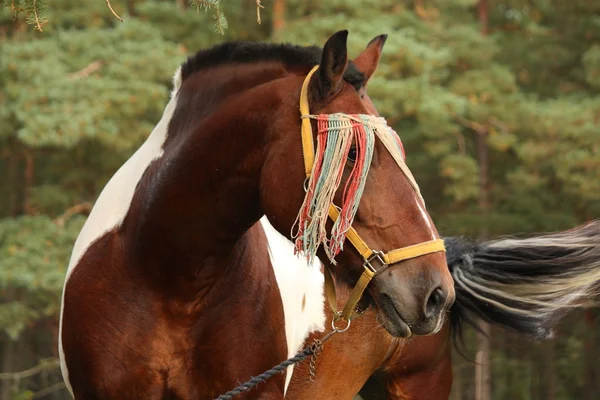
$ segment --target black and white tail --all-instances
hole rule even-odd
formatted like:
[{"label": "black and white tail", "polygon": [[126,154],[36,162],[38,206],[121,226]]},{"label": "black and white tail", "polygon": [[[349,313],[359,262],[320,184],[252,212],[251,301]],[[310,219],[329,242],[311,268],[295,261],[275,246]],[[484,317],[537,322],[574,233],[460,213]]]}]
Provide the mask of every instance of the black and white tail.
[{"label": "black and white tail", "polygon": [[553,328],[564,315],[574,308],[591,306],[597,300],[600,289],[600,219],[567,231],[526,238],[503,238],[491,241],[473,242],[460,237],[445,237],[448,264],[455,282],[456,301],[449,315],[456,333],[460,333],[461,322],[475,323],[474,317],[479,317],[488,322],[541,338],[551,337]]}]

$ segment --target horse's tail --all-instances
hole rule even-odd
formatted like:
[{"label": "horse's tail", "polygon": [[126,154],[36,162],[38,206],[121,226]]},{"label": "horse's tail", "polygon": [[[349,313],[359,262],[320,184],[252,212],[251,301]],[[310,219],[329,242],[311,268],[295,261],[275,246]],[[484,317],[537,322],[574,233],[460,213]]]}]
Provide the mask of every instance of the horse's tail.
[{"label": "horse's tail", "polygon": [[542,338],[551,337],[553,328],[566,313],[574,308],[590,306],[600,291],[600,219],[567,231],[527,238],[503,238],[491,241],[471,242],[459,237],[445,238],[449,268],[455,281],[456,301],[450,313],[451,321],[456,333],[460,335],[461,322],[475,323],[474,317],[479,317],[490,323]]}]

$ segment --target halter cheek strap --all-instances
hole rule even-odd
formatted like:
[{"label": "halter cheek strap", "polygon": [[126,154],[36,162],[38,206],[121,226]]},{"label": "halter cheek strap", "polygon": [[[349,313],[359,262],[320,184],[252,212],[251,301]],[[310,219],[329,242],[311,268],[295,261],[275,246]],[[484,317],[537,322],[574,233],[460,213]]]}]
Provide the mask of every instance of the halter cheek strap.
[{"label": "halter cheek strap", "polygon": [[[357,310],[357,306],[366,288],[372,279],[391,265],[410,259],[437,252],[445,252],[444,242],[440,239],[429,241],[389,251],[385,253],[374,250],[366,244],[354,228],[350,227],[345,235],[362,257],[364,261],[362,274],[353,288],[349,298],[341,312],[337,310],[337,303],[335,287],[329,268],[325,266],[325,289],[328,302],[335,316],[334,323],[341,318],[349,324],[352,319],[359,315],[362,311]],[[320,66],[316,65],[307,75],[302,86],[300,98],[300,112],[303,117],[301,130],[305,172],[308,181],[310,177],[315,158],[314,142],[311,125],[308,100],[308,87],[311,77]],[[338,208],[330,203],[328,211],[329,218],[335,223],[339,216]],[[404,164],[401,169],[412,184],[414,179]],[[412,185],[417,190],[416,184]]]}]

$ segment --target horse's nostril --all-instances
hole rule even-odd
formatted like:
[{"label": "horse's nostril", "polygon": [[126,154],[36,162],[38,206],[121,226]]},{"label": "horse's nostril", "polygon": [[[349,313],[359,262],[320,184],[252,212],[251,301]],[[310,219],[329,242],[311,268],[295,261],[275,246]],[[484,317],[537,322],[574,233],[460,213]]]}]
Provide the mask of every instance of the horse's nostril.
[{"label": "horse's nostril", "polygon": [[426,318],[432,318],[437,316],[445,306],[447,295],[441,287],[436,287],[430,294],[427,300],[425,307],[425,314]]}]

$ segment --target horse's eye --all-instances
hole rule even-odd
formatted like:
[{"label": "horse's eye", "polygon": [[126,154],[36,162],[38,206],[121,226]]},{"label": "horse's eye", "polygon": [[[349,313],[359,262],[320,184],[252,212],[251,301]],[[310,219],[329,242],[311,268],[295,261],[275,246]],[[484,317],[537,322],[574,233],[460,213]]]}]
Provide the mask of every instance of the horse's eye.
[{"label": "horse's eye", "polygon": [[356,161],[357,154],[356,151],[356,147],[354,146],[352,146],[349,151],[348,154],[348,159],[353,162]]}]

